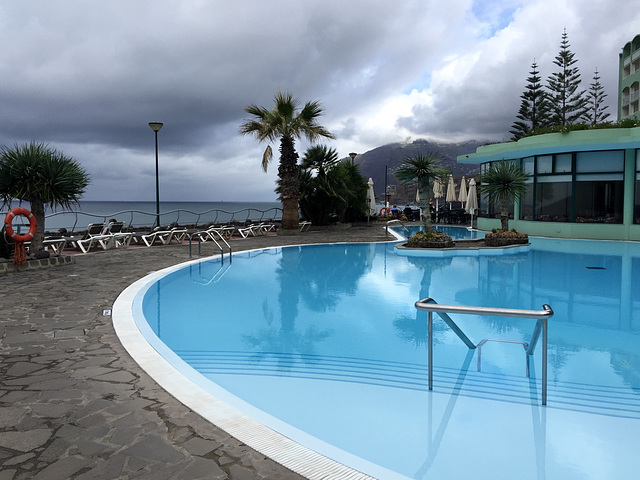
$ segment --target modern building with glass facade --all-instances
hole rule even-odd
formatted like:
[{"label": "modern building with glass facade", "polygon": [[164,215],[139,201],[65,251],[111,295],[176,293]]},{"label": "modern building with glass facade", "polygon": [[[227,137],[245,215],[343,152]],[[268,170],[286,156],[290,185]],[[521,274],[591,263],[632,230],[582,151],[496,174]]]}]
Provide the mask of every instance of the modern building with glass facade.
[{"label": "modern building with glass facade", "polygon": [[618,106],[618,119],[633,118],[640,120],[640,35],[637,35],[632,41],[627,43],[623,48],[620,54],[619,67]]},{"label": "modern building with glass facade", "polygon": [[[483,173],[492,163],[503,160],[518,163],[530,176],[525,197],[513,205],[510,227],[531,235],[572,238],[633,240],[640,240],[640,127],[573,131],[569,133],[555,133],[526,137],[518,141],[495,144],[479,147],[475,153],[458,156],[458,162],[479,165]],[[485,197],[481,195],[478,216],[478,228],[484,230],[500,228],[499,211],[495,205],[490,205]]]}]

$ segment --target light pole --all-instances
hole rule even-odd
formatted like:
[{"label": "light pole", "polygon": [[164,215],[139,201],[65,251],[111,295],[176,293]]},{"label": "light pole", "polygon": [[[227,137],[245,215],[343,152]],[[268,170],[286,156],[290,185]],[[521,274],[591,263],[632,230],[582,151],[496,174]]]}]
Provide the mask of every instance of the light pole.
[{"label": "light pole", "polygon": [[351,164],[354,165],[354,163],[355,159],[358,154],[354,152],[350,152],[352,153],[349,153],[349,155],[351,158]]},{"label": "light pole", "polygon": [[155,132],[155,147],[156,161],[155,165],[156,169],[156,226],[159,227],[160,225],[160,214],[159,191],[159,179],[158,156],[158,133],[163,126],[163,123],[159,122],[150,122],[149,125],[151,129]]}]

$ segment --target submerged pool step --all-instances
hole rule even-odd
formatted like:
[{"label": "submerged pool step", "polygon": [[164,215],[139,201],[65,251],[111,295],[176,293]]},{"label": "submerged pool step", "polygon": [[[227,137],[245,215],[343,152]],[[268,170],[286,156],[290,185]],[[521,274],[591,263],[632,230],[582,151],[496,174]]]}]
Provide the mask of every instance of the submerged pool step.
[{"label": "submerged pool step", "polygon": [[[218,375],[257,375],[356,383],[395,388],[428,391],[427,365],[372,359],[330,356],[272,353],[176,351],[176,353],[199,372],[213,379]],[[539,404],[540,381],[534,378],[496,373],[477,372],[473,365],[466,370],[434,366],[434,392],[474,397],[491,400],[527,404]],[[628,388],[565,382],[549,382],[549,407],[593,413],[640,419],[640,392]]]}]

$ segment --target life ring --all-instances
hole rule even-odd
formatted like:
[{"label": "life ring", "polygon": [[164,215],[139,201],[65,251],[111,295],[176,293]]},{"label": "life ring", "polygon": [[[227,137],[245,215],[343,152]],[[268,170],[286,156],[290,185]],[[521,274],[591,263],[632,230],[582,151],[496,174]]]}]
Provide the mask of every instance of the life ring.
[{"label": "life ring", "polygon": [[388,216],[390,211],[388,207],[382,207],[379,212],[379,215],[382,216],[384,211],[386,212],[385,215]]},{"label": "life ring", "polygon": [[[4,223],[4,228],[8,236],[16,242],[26,242],[31,240],[34,236],[36,232],[36,220],[34,215],[28,210],[24,208],[14,208],[7,213]],[[12,227],[12,220],[19,215],[27,217],[30,225],[28,233],[23,235],[19,235],[15,233]]]}]

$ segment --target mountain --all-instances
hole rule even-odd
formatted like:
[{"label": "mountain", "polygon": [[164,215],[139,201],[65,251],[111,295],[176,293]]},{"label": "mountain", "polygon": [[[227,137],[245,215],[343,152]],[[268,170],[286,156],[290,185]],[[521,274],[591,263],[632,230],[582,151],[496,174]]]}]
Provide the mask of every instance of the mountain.
[{"label": "mountain", "polygon": [[451,171],[457,184],[463,175],[469,177],[479,173],[479,166],[458,163],[456,159],[459,155],[475,153],[476,148],[487,142],[469,141],[458,143],[437,143],[422,139],[409,143],[395,143],[382,146],[357,156],[356,161],[360,168],[360,173],[366,178],[372,178],[374,182],[374,188],[376,195],[383,196],[385,187],[385,168],[387,172],[387,185],[397,185],[396,192],[392,201],[400,204],[410,202],[415,196],[415,188],[403,188],[393,174],[402,161],[419,153],[424,154],[434,153],[444,159],[439,167]]}]

